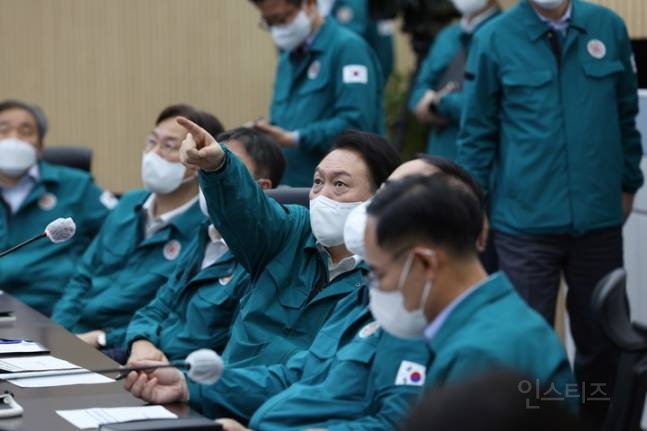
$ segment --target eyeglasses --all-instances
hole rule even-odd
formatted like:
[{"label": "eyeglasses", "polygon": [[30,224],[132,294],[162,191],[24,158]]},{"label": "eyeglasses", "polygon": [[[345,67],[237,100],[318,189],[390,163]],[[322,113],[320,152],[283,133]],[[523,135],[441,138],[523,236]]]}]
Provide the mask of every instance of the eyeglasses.
[{"label": "eyeglasses", "polygon": [[158,145],[160,154],[165,157],[175,157],[179,155],[181,143],[180,141],[164,139],[160,141],[152,135],[148,137],[144,146],[144,152],[147,153],[154,150]]},{"label": "eyeglasses", "polygon": [[0,123],[0,138],[5,138],[10,136],[14,132],[18,138],[28,139],[32,138],[37,135],[37,129],[28,124],[21,124],[16,127],[11,126],[9,123]]},{"label": "eyeglasses", "polygon": [[258,24],[261,29],[265,31],[269,31],[273,27],[277,27],[284,26],[290,23],[296,15],[300,12],[301,8],[296,8],[288,12],[282,14],[278,14],[270,17],[266,17],[262,16]]},{"label": "eyeglasses", "polygon": [[[377,276],[374,271],[370,271],[364,278],[364,284],[370,287],[368,288],[382,290],[380,286],[380,282]],[[387,266],[392,264],[396,262],[404,253],[410,251],[413,246],[408,245],[395,252],[386,264]],[[398,289],[402,288],[403,282],[403,274],[408,274],[411,265],[412,259],[410,254],[407,259],[405,263],[405,267],[402,268],[401,271],[398,284]]]}]

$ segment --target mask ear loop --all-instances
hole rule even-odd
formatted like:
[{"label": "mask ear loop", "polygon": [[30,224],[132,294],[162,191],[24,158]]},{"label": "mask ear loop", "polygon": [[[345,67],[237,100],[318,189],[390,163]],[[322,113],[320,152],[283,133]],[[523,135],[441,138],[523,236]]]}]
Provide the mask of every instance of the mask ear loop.
[{"label": "mask ear loop", "polygon": [[[423,312],[424,313],[425,306],[429,296],[431,290],[432,284],[431,280],[427,280],[424,285],[421,297],[420,308]],[[425,255],[429,257],[433,256],[435,254],[433,250],[427,248],[424,252]]]},{"label": "mask ear loop", "polygon": [[404,283],[405,283],[409,275],[409,273],[412,263],[413,253],[409,252],[407,259],[401,271],[398,283],[398,290],[402,292],[403,292]]}]

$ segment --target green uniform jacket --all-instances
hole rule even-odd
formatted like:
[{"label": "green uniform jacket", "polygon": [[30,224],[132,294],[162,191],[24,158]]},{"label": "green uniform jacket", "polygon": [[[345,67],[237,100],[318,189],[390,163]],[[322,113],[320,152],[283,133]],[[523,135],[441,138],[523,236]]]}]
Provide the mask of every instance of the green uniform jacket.
[{"label": "green uniform jacket", "polygon": [[234,416],[249,424],[252,429],[264,431],[322,428],[332,431],[353,430],[393,430],[408,411],[413,401],[420,393],[424,383],[426,366],[429,360],[429,352],[422,340],[400,340],[379,329],[368,309],[368,288],[363,287],[340,301],[334,313],[318,334],[309,350],[297,353],[285,364],[232,369],[226,368],[222,378],[215,385],[203,386],[189,381],[191,405],[212,417]]},{"label": "green uniform jacket", "polygon": [[98,235],[88,248],[79,264],[77,271],[67,286],[63,296],[54,309],[52,318],[73,333],[80,333],[100,329],[106,331],[107,347],[123,347],[127,326],[134,312],[151,301],[160,287],[166,283],[175,270],[180,253],[197,234],[204,217],[197,202],[185,212],[173,218],[168,225],[154,233],[150,238],[144,240],[142,207],[150,193],[143,190],[135,190],[125,194],[106,220]]},{"label": "green uniform jacket", "polygon": [[637,88],[630,43],[623,21],[608,9],[578,0],[572,0],[572,16],[566,37],[556,36],[561,45],[561,57],[558,62],[549,43],[547,24],[541,21],[527,1],[523,0],[475,35],[468,61],[465,100],[459,143],[459,160],[487,190],[491,171],[495,178],[490,194],[491,224],[494,229],[518,235],[555,234],[579,234],[595,229],[622,225],[621,191],[634,192],[644,183],[638,163],[642,155],[640,135],[635,126],[635,117],[638,111]]},{"label": "green uniform jacket", "polygon": [[[577,386],[564,350],[559,339],[542,317],[529,307],[517,293],[505,275],[500,272],[491,276],[487,281],[465,297],[450,313],[439,330],[428,343],[434,356],[427,378],[427,385],[434,387],[465,380],[476,375],[486,373],[497,368],[510,369],[539,380],[539,385],[548,389],[552,383],[564,399],[562,400],[576,412],[579,401]],[[534,392],[528,394],[531,405]],[[571,397],[565,397],[568,393],[576,394]],[[536,387],[535,380],[531,384]]]},{"label": "green uniform jacket", "polygon": [[[462,45],[468,53],[472,35],[464,32],[460,24],[456,23],[447,27],[438,34],[422,64],[416,78],[409,103],[409,110],[414,111],[416,106],[427,90],[438,90],[447,69],[458,53]],[[463,106],[463,90],[456,90],[442,98],[437,108],[437,114],[449,120],[447,125],[433,127],[427,142],[427,153],[447,158],[451,160],[457,160],[457,143],[461,114]],[[489,21],[500,14],[498,11],[479,24],[475,31],[479,30]]]},{"label": "green uniform jacket", "polygon": [[241,161],[225,148],[226,155],[224,165],[219,171],[208,173],[200,172],[200,184],[209,207],[210,219],[238,261],[249,273],[253,283],[250,292],[243,300],[233,325],[230,340],[223,353],[224,363],[235,366],[266,365],[285,362],[296,352],[307,349],[339,300],[363,285],[363,277],[367,270],[361,265],[329,282],[326,259],[317,247],[310,226],[308,209],[297,205],[282,206],[264,194]]},{"label": "green uniform jacket", "polygon": [[27,246],[0,259],[0,289],[6,291],[47,316],[51,314],[53,304],[60,298],[67,283],[75,271],[77,260],[83,253],[99,230],[114,200],[113,196],[99,189],[88,174],[80,170],[55,165],[39,161],[40,178],[16,213],[12,215],[8,206],[0,198],[0,250],[5,250],[42,232],[50,222],[60,217],[72,217],[76,225],[76,233],[72,239],[59,244],[49,243],[45,240]]},{"label": "green uniform jacket", "polygon": [[393,69],[394,59],[393,34],[393,25],[392,21],[376,21],[371,18],[369,14],[368,0],[336,0],[330,14],[339,24],[351,30],[362,37],[375,52],[379,61],[385,85]]},{"label": "green uniform jacket", "polygon": [[221,352],[229,338],[230,327],[241,298],[248,290],[250,283],[249,275],[237,262],[229,251],[209,266],[201,270],[206,245],[209,240],[207,230],[209,222],[206,222],[182,255],[175,271],[165,285],[160,288],[154,300],[136,312],[128,326],[125,349],[129,349],[132,342],[142,338],[148,340],[161,350],[169,360],[182,360],[191,352],[200,348],[207,348]]},{"label": "green uniform jacket", "polygon": [[311,186],[315,166],[329,150],[334,139],[344,130],[355,129],[383,134],[384,128],[384,116],[382,92],[382,77],[377,59],[372,49],[356,34],[339,26],[334,20],[326,20],[308,50],[302,56],[285,52],[280,54],[274,86],[274,91],[270,109],[272,123],[289,131],[299,131],[299,142],[297,148],[285,150],[287,165],[283,183],[293,186]]}]

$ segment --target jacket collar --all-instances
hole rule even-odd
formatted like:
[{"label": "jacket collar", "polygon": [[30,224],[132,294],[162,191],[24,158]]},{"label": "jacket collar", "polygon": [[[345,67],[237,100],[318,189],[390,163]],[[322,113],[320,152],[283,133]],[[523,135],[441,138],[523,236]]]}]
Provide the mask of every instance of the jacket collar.
[{"label": "jacket collar", "polygon": [[442,350],[444,344],[452,339],[456,332],[460,331],[474,315],[491,304],[499,300],[503,297],[514,293],[513,288],[507,277],[502,272],[498,272],[478,288],[462,300],[456,307],[447,317],[443,325],[429,342],[431,349],[435,352]]},{"label": "jacket collar", "polygon": [[[550,30],[547,24],[540,19],[535,11],[530,4],[528,0],[523,0],[518,6],[521,13],[525,28],[529,38],[531,41],[535,41],[542,37],[547,32]],[[572,9],[569,29],[575,29],[585,33],[587,32],[586,22],[581,15],[581,9],[580,0],[570,0]]]}]

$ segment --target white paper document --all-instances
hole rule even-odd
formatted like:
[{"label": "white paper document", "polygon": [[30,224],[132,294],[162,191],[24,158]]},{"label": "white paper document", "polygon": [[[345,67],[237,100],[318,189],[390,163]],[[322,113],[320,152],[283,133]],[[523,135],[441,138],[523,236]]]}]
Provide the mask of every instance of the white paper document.
[{"label": "white paper document", "polygon": [[44,347],[38,343],[26,340],[16,340],[0,339],[0,355],[9,355],[19,353],[31,353],[48,352],[48,350]]},{"label": "white paper document", "polygon": [[[88,372],[81,373],[81,369],[70,369],[72,370],[54,371],[45,371],[33,372],[13,373],[2,377],[11,383],[17,386],[30,388],[37,387],[64,386],[82,384],[94,384],[115,382],[115,380],[96,373]],[[20,380],[15,378],[20,376]]]},{"label": "white paper document", "polygon": [[81,368],[74,364],[50,355],[39,355],[37,356],[3,357],[0,357],[0,369],[8,372],[37,371],[71,369]]},{"label": "white paper document", "polygon": [[97,428],[101,425],[111,423],[118,423],[138,420],[155,419],[174,419],[178,417],[162,406],[143,406],[141,407],[101,408],[96,408],[73,410],[60,410],[56,413],[78,428],[82,429]]}]

